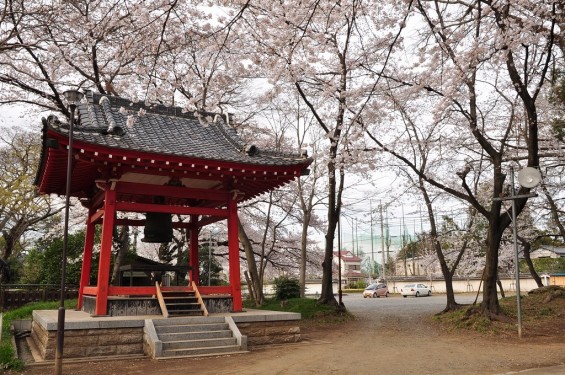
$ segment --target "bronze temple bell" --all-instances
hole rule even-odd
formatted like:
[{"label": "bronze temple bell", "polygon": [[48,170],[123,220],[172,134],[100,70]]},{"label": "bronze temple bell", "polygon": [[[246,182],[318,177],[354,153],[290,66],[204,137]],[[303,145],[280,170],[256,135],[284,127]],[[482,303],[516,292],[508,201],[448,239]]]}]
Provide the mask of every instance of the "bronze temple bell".
[{"label": "bronze temple bell", "polygon": [[[140,241],[148,243],[167,243],[172,241],[173,235],[172,214],[156,212],[147,212],[144,230],[144,238]],[[164,197],[154,197],[154,203],[160,204],[164,203]]]}]

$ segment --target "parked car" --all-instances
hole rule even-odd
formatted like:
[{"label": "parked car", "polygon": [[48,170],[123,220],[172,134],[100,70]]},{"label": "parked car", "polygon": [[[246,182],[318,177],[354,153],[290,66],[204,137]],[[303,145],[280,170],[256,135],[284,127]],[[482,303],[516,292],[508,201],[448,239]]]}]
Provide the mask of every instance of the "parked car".
[{"label": "parked car", "polygon": [[383,296],[388,297],[389,295],[388,288],[386,284],[378,283],[374,283],[370,285],[363,291],[363,297],[365,298],[369,297],[372,298],[377,298]]},{"label": "parked car", "polygon": [[413,296],[417,297],[422,296],[431,296],[432,294],[431,289],[427,286],[423,284],[419,284],[413,283],[415,284],[407,284],[402,287],[400,291],[402,296],[405,298],[408,296]]}]

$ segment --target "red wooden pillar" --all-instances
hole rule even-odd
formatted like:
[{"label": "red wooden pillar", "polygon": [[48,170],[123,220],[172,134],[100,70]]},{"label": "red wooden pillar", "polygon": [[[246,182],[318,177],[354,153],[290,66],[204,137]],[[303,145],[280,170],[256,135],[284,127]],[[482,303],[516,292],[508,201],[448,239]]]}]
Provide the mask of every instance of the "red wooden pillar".
[{"label": "red wooden pillar", "polygon": [[198,215],[191,215],[191,220],[190,220],[192,224],[189,228],[189,262],[191,267],[190,274],[191,275],[190,280],[194,282],[197,285],[199,285],[199,245],[198,241],[199,233],[199,229],[197,225]]},{"label": "red wooden pillar", "polygon": [[228,202],[228,241],[229,263],[229,274],[233,303],[233,312],[242,312],[242,297],[241,290],[240,267],[239,248],[238,225],[237,203],[235,199],[230,199]]},{"label": "red wooden pillar", "polygon": [[98,281],[96,301],[95,314],[97,316],[107,315],[107,305],[109,286],[110,267],[111,259],[111,253],[115,214],[116,210],[116,192],[109,187],[107,187],[105,194],[105,200],[101,244],[99,264],[98,275]]},{"label": "red wooden pillar", "polygon": [[83,296],[84,288],[89,285],[91,268],[93,247],[94,243],[95,225],[91,219],[96,210],[91,208],[87,219],[86,228],[85,240],[83,254],[83,258],[79,290],[78,297],[77,310],[81,310],[83,305]]}]

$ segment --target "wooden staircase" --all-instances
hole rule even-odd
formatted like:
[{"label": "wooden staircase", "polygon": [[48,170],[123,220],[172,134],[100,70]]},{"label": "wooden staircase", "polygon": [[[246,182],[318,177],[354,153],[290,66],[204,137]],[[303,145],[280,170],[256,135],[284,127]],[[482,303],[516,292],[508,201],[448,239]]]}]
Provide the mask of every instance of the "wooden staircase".
[{"label": "wooden staircase", "polygon": [[156,283],[156,293],[162,313],[165,318],[173,317],[192,316],[208,316],[208,312],[203,301],[196,285],[192,283],[191,291],[161,290],[160,284]]}]

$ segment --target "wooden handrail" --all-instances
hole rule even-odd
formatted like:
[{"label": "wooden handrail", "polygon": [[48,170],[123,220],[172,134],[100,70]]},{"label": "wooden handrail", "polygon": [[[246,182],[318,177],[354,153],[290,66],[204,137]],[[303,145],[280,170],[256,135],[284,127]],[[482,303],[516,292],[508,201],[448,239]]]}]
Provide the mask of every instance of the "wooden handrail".
[{"label": "wooden handrail", "polygon": [[194,291],[200,305],[202,306],[203,310],[203,316],[207,317],[208,316],[208,312],[202,298],[198,289],[195,282],[193,280],[192,282],[192,287]]},{"label": "wooden handrail", "polygon": [[166,318],[170,317],[163,297],[159,283],[160,282],[155,282],[156,291],[156,295],[160,306],[162,311],[162,315]]}]

